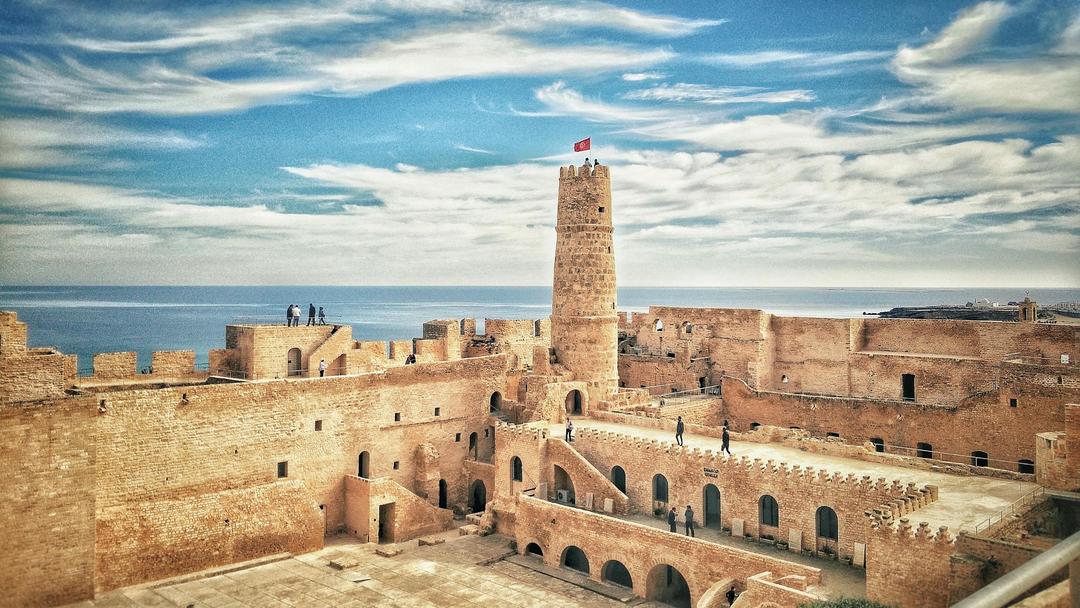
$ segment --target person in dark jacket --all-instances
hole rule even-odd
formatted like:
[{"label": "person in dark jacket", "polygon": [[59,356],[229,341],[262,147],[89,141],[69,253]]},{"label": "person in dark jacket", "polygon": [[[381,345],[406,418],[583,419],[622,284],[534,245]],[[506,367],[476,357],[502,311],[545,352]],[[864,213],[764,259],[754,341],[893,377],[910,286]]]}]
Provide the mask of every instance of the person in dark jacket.
[{"label": "person in dark jacket", "polygon": [[726,593],[726,598],[730,607],[733,604],[737,596],[734,585],[732,585]]},{"label": "person in dark jacket", "polygon": [[727,452],[728,456],[732,455],[729,446],[730,439],[727,427],[725,426],[722,432],[722,443],[721,452]]},{"label": "person in dark jacket", "polygon": [[676,437],[677,443],[680,447],[684,445],[683,439],[684,427],[684,423],[681,416],[678,416],[676,427]]},{"label": "person in dark jacket", "polygon": [[313,303],[309,303],[308,320],[307,325],[312,326],[316,325],[316,309]]},{"label": "person in dark jacket", "polygon": [[292,321],[293,305],[288,305],[286,312],[286,327],[291,326]]},{"label": "person in dark jacket", "polygon": [[677,517],[675,507],[671,507],[671,508],[667,516],[667,519],[671,533],[677,533]]},{"label": "person in dark jacket", "polygon": [[684,523],[685,527],[685,534],[693,537],[695,536],[694,517],[694,513],[691,505],[687,505],[684,515],[685,519]]}]

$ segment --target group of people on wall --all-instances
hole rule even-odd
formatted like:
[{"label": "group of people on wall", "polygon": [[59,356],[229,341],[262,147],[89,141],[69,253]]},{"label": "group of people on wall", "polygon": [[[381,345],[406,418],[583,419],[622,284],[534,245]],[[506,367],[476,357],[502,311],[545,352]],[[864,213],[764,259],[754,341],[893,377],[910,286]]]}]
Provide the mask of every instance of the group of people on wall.
[{"label": "group of people on wall", "polygon": [[[322,325],[326,325],[326,315],[323,307],[316,308],[314,304],[310,302],[308,310],[308,317],[307,326]],[[301,316],[301,307],[297,304],[292,304],[287,307],[286,316],[286,326],[297,327]]]}]

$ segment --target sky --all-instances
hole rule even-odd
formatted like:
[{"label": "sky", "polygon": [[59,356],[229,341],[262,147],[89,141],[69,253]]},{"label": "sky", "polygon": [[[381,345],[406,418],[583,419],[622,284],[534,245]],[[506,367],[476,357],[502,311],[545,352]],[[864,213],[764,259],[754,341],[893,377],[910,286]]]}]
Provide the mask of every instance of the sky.
[{"label": "sky", "polygon": [[[479,0],[328,0],[324,2],[74,2],[7,0],[0,14],[0,284],[543,285],[551,282],[559,166],[593,157],[610,166],[619,284],[645,286],[1079,287],[1080,266],[1080,3],[1059,1],[923,2],[782,1],[606,2],[567,0],[514,3]],[[589,136],[594,150],[575,155],[571,145]]]}]

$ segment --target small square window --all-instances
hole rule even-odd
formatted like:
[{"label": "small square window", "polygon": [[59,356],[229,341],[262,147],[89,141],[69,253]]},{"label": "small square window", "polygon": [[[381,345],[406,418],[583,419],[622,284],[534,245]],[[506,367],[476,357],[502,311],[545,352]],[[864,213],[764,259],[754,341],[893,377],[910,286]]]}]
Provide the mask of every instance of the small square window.
[{"label": "small square window", "polygon": [[1009,401],[1009,406],[1014,408],[1019,406],[1018,405],[1018,399],[1016,398],[1010,398]]},{"label": "small square window", "polygon": [[286,478],[288,475],[288,461],[277,462],[277,478]]},{"label": "small square window", "polygon": [[315,423],[314,428],[315,426],[315,431],[322,431],[322,420],[316,420]]},{"label": "small square window", "polygon": [[602,206],[598,208],[599,213],[604,213],[605,211],[605,207]]},{"label": "small square window", "polygon": [[460,442],[461,440],[461,433],[456,433],[455,436],[455,442]]},{"label": "small square window", "polygon": [[393,468],[394,470],[398,470],[400,467],[400,462],[398,461],[394,461],[393,464]]},{"label": "small square window", "polygon": [[397,422],[401,420],[401,416],[400,412],[395,412],[394,415],[394,421]]},{"label": "small square window", "polygon": [[441,408],[439,407],[435,407],[434,410],[434,415],[436,416],[440,416]]}]

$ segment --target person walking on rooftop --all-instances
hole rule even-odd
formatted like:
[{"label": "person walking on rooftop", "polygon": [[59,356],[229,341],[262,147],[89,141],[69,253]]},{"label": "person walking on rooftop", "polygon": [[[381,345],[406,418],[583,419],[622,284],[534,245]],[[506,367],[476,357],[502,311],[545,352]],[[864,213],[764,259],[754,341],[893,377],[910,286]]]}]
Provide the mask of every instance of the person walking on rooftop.
[{"label": "person walking on rooftop", "polygon": [[307,325],[312,326],[316,325],[316,309],[313,303],[309,303],[308,316],[308,320]]},{"label": "person walking on rooftop", "polygon": [[573,431],[574,429],[572,421],[568,416],[567,421],[565,429],[565,439],[568,443],[573,441]]},{"label": "person walking on rooftop", "polygon": [[318,366],[319,372],[319,377],[324,377],[325,372],[328,366],[325,359],[321,359]]},{"label": "person walking on rooftop", "polygon": [[684,423],[681,416],[678,416],[676,427],[676,439],[679,446],[684,446],[683,438],[684,428]]},{"label": "person walking on rooftop", "polygon": [[725,425],[722,431],[722,444],[721,451],[726,453],[730,456],[732,455],[729,446],[730,439],[728,429]]},{"label": "person walking on rooftop", "polygon": [[318,325],[326,325],[325,314],[324,308],[320,306],[318,309]]},{"label": "person walking on rooftop", "polygon": [[673,505],[667,515],[667,520],[671,533],[677,533],[677,516],[676,511]]},{"label": "person walking on rooftop", "polygon": [[300,314],[300,310],[298,304],[293,304],[291,307],[291,319],[290,326],[298,326],[298,322]]},{"label": "person walking on rooftop", "polygon": [[687,505],[684,515],[685,519],[684,526],[685,524],[685,534],[692,537],[695,537],[694,519],[694,513],[691,505]]}]

